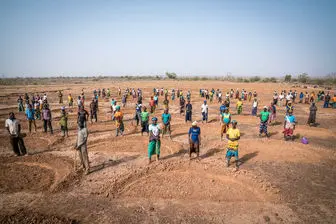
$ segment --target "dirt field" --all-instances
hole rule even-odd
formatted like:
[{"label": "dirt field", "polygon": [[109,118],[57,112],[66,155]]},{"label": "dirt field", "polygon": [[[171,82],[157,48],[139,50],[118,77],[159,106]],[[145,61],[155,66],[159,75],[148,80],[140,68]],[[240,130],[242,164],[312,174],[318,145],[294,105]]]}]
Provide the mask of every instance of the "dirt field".
[{"label": "dirt field", "polygon": [[[307,137],[309,141],[308,145],[301,144],[299,138],[292,142],[284,142],[282,132],[284,113],[284,108],[278,108],[277,117],[278,124],[269,127],[271,138],[258,138],[259,123],[258,118],[250,116],[252,102],[244,102],[243,115],[236,115],[234,108],[236,101],[231,101],[231,110],[241,132],[240,149],[240,169],[236,172],[233,165],[226,169],[224,161],[226,141],[220,141],[220,126],[218,117],[219,103],[209,104],[209,124],[200,124],[202,133],[201,158],[189,161],[187,135],[190,125],[184,123],[184,118],[179,115],[178,101],[170,102],[170,111],[172,115],[172,141],[167,137],[161,140],[161,161],[147,165],[147,150],[148,136],[140,136],[140,127],[132,126],[131,121],[134,115],[135,102],[131,101],[123,108],[125,124],[125,137],[115,137],[115,123],[111,121],[110,104],[108,100],[99,99],[98,123],[89,124],[89,133],[88,148],[91,168],[91,173],[87,176],[80,170],[74,171],[74,146],[76,139],[76,110],[69,114],[70,138],[62,138],[57,118],[60,111],[56,91],[60,89],[64,90],[64,104],[69,92],[76,98],[84,87],[86,97],[90,99],[94,88],[110,88],[113,97],[121,101],[117,94],[117,86],[124,87],[142,88],[144,93],[144,104],[148,104],[149,96],[154,87],[179,88],[192,90],[193,119],[201,120],[201,105],[203,100],[199,96],[199,88],[219,88],[223,91],[236,88],[258,91],[260,103],[258,111],[271,101],[273,91],[295,89],[299,92],[305,90],[284,84],[272,84],[266,83],[246,84],[209,81],[205,82],[155,81],[132,81],[128,82],[110,83],[92,82],[79,84],[39,86],[1,86],[0,99],[0,123],[4,124],[10,111],[15,111],[22,124],[23,132],[28,133],[28,125],[23,113],[18,115],[16,101],[18,95],[27,92],[47,92],[53,114],[54,135],[42,133],[42,121],[37,121],[38,132],[26,135],[25,142],[30,156],[14,157],[10,146],[7,132],[3,126],[0,133],[0,223],[210,223],[336,223],[336,110],[322,108],[322,102],[318,103],[317,127],[309,127],[306,123],[309,112],[308,105],[295,104],[295,114],[299,122],[294,134]],[[160,117],[163,111],[161,103],[155,115]],[[164,100],[160,97],[159,102]]]}]

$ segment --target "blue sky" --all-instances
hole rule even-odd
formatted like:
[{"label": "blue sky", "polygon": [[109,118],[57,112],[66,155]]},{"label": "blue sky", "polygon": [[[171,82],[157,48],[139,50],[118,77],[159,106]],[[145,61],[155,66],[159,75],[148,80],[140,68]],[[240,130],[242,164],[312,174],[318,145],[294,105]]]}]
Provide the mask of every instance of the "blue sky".
[{"label": "blue sky", "polygon": [[269,76],[281,76],[288,73],[295,75],[304,72],[314,76],[320,76],[336,71],[336,0],[259,0],[205,1],[195,0],[191,1],[125,0],[0,0],[0,74],[9,77],[13,76],[106,75],[151,75],[162,74],[167,71],[175,72],[179,75],[212,75],[217,76],[229,74],[240,76],[254,75]]}]

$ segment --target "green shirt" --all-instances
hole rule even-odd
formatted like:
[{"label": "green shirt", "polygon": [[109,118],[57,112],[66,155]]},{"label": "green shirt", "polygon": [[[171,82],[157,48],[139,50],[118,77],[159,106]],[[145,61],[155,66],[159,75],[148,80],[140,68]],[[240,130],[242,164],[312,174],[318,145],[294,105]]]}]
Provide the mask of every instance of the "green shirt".
[{"label": "green shirt", "polygon": [[149,112],[146,111],[145,113],[145,111],[141,113],[141,121],[148,121],[149,117]]},{"label": "green shirt", "polygon": [[266,111],[263,111],[260,113],[261,117],[261,122],[265,122],[268,121],[269,117],[269,113],[270,114],[268,111],[264,112]]}]

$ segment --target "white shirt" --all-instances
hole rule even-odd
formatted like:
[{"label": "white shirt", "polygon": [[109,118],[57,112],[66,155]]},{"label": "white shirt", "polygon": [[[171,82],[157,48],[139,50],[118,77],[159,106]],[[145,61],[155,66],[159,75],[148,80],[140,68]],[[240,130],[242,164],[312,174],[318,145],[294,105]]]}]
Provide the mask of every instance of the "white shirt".
[{"label": "white shirt", "polygon": [[160,126],[158,124],[154,125],[155,124],[150,124],[149,127],[149,131],[153,133],[154,136],[159,136],[160,132]]},{"label": "white shirt", "polygon": [[286,100],[290,101],[293,97],[291,94],[289,94],[286,96]]},{"label": "white shirt", "polygon": [[115,112],[116,110],[116,106],[118,105],[112,105],[112,111]]},{"label": "white shirt", "polygon": [[44,95],[43,98],[43,100],[46,100],[47,99],[47,95]]},{"label": "white shirt", "polygon": [[202,110],[202,114],[203,112],[207,113],[208,109],[208,105],[202,104],[201,108]]},{"label": "white shirt", "polygon": [[77,146],[81,145],[87,141],[88,136],[88,132],[87,128],[83,128],[79,130],[78,129],[77,142]]},{"label": "white shirt", "polygon": [[284,97],[284,95],[282,93],[280,96],[279,94],[279,98],[281,101]]},{"label": "white shirt", "polygon": [[257,107],[258,106],[258,102],[256,101],[253,102],[253,107]]},{"label": "white shirt", "polygon": [[18,127],[20,123],[19,120],[15,119],[14,120],[8,119],[7,119],[5,123],[5,127],[7,128],[8,126],[11,135],[18,135],[19,133],[19,129]]}]

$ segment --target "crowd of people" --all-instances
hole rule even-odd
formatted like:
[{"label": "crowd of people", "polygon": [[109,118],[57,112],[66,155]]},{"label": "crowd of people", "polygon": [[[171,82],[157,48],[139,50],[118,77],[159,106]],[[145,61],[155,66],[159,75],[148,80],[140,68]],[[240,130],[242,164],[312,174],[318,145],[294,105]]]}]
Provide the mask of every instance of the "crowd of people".
[{"label": "crowd of people", "polygon": [[[161,143],[160,138],[167,136],[171,139],[171,122],[173,117],[169,111],[169,105],[178,99],[179,114],[185,117],[185,123],[190,122],[191,126],[188,133],[189,147],[189,158],[194,153],[199,156],[201,141],[201,129],[197,121],[193,119],[193,107],[191,101],[192,95],[190,90],[154,88],[149,97],[149,101],[147,107],[143,102],[143,93],[142,89],[126,88],[123,93],[120,87],[113,98],[109,88],[95,89],[92,93],[92,99],[89,103],[89,113],[85,108],[85,94],[83,89],[77,99],[77,122],[78,131],[75,149],[79,151],[79,156],[86,173],[89,173],[89,160],[87,151],[88,129],[88,122],[98,122],[98,114],[99,108],[98,103],[100,99],[110,100],[111,119],[115,122],[116,131],[115,136],[123,136],[125,129],[123,108],[127,106],[128,101],[135,103],[134,120],[137,126],[141,126],[140,134],[147,133],[148,139],[148,160],[150,164],[152,155],[156,154],[156,159],[159,160]],[[294,114],[294,104],[310,104],[307,124],[311,126],[316,125],[317,102],[323,101],[323,108],[336,108],[336,93],[332,98],[330,92],[320,91],[316,94],[312,91],[312,93],[282,90],[278,94],[275,90],[269,104],[262,107],[262,111],[258,112],[259,103],[257,91],[237,90],[232,89],[222,94],[221,89],[200,89],[199,95],[203,102],[200,109],[202,123],[209,123],[209,104],[219,104],[220,140],[227,140],[226,163],[228,167],[231,158],[235,156],[236,166],[238,170],[238,153],[240,134],[237,120],[246,108],[247,102],[251,102],[251,116],[256,116],[260,120],[259,129],[259,136],[271,137],[267,127],[276,122],[277,108],[284,108],[283,133],[285,140],[294,139],[294,132],[297,120]],[[24,112],[27,121],[29,134],[32,132],[32,125],[36,133],[36,120],[43,120],[43,131],[47,133],[48,129],[53,134],[52,122],[53,118],[48,101],[47,93],[29,95],[25,93],[23,97],[19,96],[17,100],[19,113]],[[15,114],[11,111],[5,125],[9,133],[14,153],[19,156],[28,154],[24,144],[20,121],[15,118]],[[68,137],[68,113],[72,113],[74,109],[74,100],[70,92],[68,96],[68,109],[63,105],[63,94],[60,89],[57,94],[61,108],[58,118],[62,137]],[[155,114],[159,105],[159,98],[164,111],[161,115],[161,125]],[[231,101],[236,101],[234,108],[230,107]],[[117,99],[122,99],[118,105]]]}]

